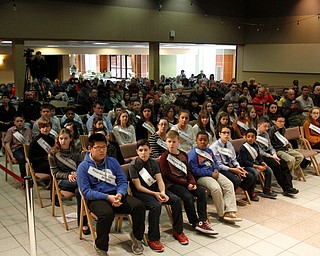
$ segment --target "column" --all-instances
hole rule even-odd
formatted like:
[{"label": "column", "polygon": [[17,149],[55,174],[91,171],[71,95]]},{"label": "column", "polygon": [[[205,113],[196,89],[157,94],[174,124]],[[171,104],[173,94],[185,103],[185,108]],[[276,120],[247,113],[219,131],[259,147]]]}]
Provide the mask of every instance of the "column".
[{"label": "column", "polygon": [[62,58],[62,70],[60,71],[62,75],[61,80],[62,81],[67,81],[70,77],[70,65],[73,65],[69,62],[70,60],[69,55],[63,55]]},{"label": "column", "polygon": [[13,63],[14,72],[14,76],[15,90],[16,96],[17,96],[21,99],[23,98],[24,94],[25,73],[26,71],[26,58],[24,58],[24,48],[25,50],[24,41],[22,40],[14,40],[12,44],[12,51],[13,59],[14,65]]},{"label": "column", "polygon": [[149,79],[154,80],[156,81],[154,82],[158,82],[160,77],[159,59],[159,42],[150,42],[149,45]]}]

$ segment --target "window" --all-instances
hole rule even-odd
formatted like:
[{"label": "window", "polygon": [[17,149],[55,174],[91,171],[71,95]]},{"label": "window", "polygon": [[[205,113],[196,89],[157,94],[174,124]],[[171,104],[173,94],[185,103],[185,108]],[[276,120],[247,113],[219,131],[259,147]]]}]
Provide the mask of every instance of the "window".
[{"label": "window", "polygon": [[126,79],[130,77],[130,75],[132,72],[132,64],[131,55],[110,55],[110,59],[109,64],[110,62],[110,66],[109,70],[111,71],[111,76],[115,78],[122,78]]}]

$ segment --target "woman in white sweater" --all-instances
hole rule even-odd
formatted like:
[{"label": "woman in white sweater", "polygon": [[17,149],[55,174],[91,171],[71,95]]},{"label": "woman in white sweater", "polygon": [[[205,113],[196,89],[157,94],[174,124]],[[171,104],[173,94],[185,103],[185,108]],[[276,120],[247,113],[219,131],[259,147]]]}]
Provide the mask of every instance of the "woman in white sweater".
[{"label": "woman in white sweater", "polygon": [[135,130],[134,126],[130,124],[128,112],[124,110],[122,111],[121,111],[116,120],[115,125],[113,129],[113,134],[116,139],[117,143],[120,145],[131,143],[135,143],[136,141],[136,137]]}]

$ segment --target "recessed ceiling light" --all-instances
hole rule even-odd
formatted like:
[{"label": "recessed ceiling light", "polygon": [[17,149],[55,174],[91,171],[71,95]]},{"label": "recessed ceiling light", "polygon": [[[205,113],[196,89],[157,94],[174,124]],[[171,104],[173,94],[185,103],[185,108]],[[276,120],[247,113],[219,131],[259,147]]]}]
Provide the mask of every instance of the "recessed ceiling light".
[{"label": "recessed ceiling light", "polygon": [[96,42],[92,44],[96,45],[108,45],[110,43],[100,42]]},{"label": "recessed ceiling light", "polygon": [[12,41],[1,41],[1,44],[12,44]]}]

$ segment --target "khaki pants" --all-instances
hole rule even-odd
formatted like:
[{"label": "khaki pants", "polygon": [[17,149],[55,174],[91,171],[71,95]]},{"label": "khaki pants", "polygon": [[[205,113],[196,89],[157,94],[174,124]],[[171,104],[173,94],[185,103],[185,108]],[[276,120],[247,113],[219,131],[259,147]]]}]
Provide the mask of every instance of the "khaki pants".
[{"label": "khaki pants", "polygon": [[281,151],[283,150],[277,151],[277,155],[282,159],[287,162],[287,164],[292,176],[294,176],[294,174],[299,173],[298,170],[299,167],[304,158],[302,154],[297,151],[293,149],[290,148],[286,151]]},{"label": "khaki pants", "polygon": [[212,177],[207,176],[203,177],[200,177],[197,182],[198,185],[202,186],[207,188],[211,194],[212,198],[217,210],[219,217],[223,217],[225,212],[236,212],[237,210],[236,201],[233,183],[221,173],[220,172],[217,180],[216,180]]}]

